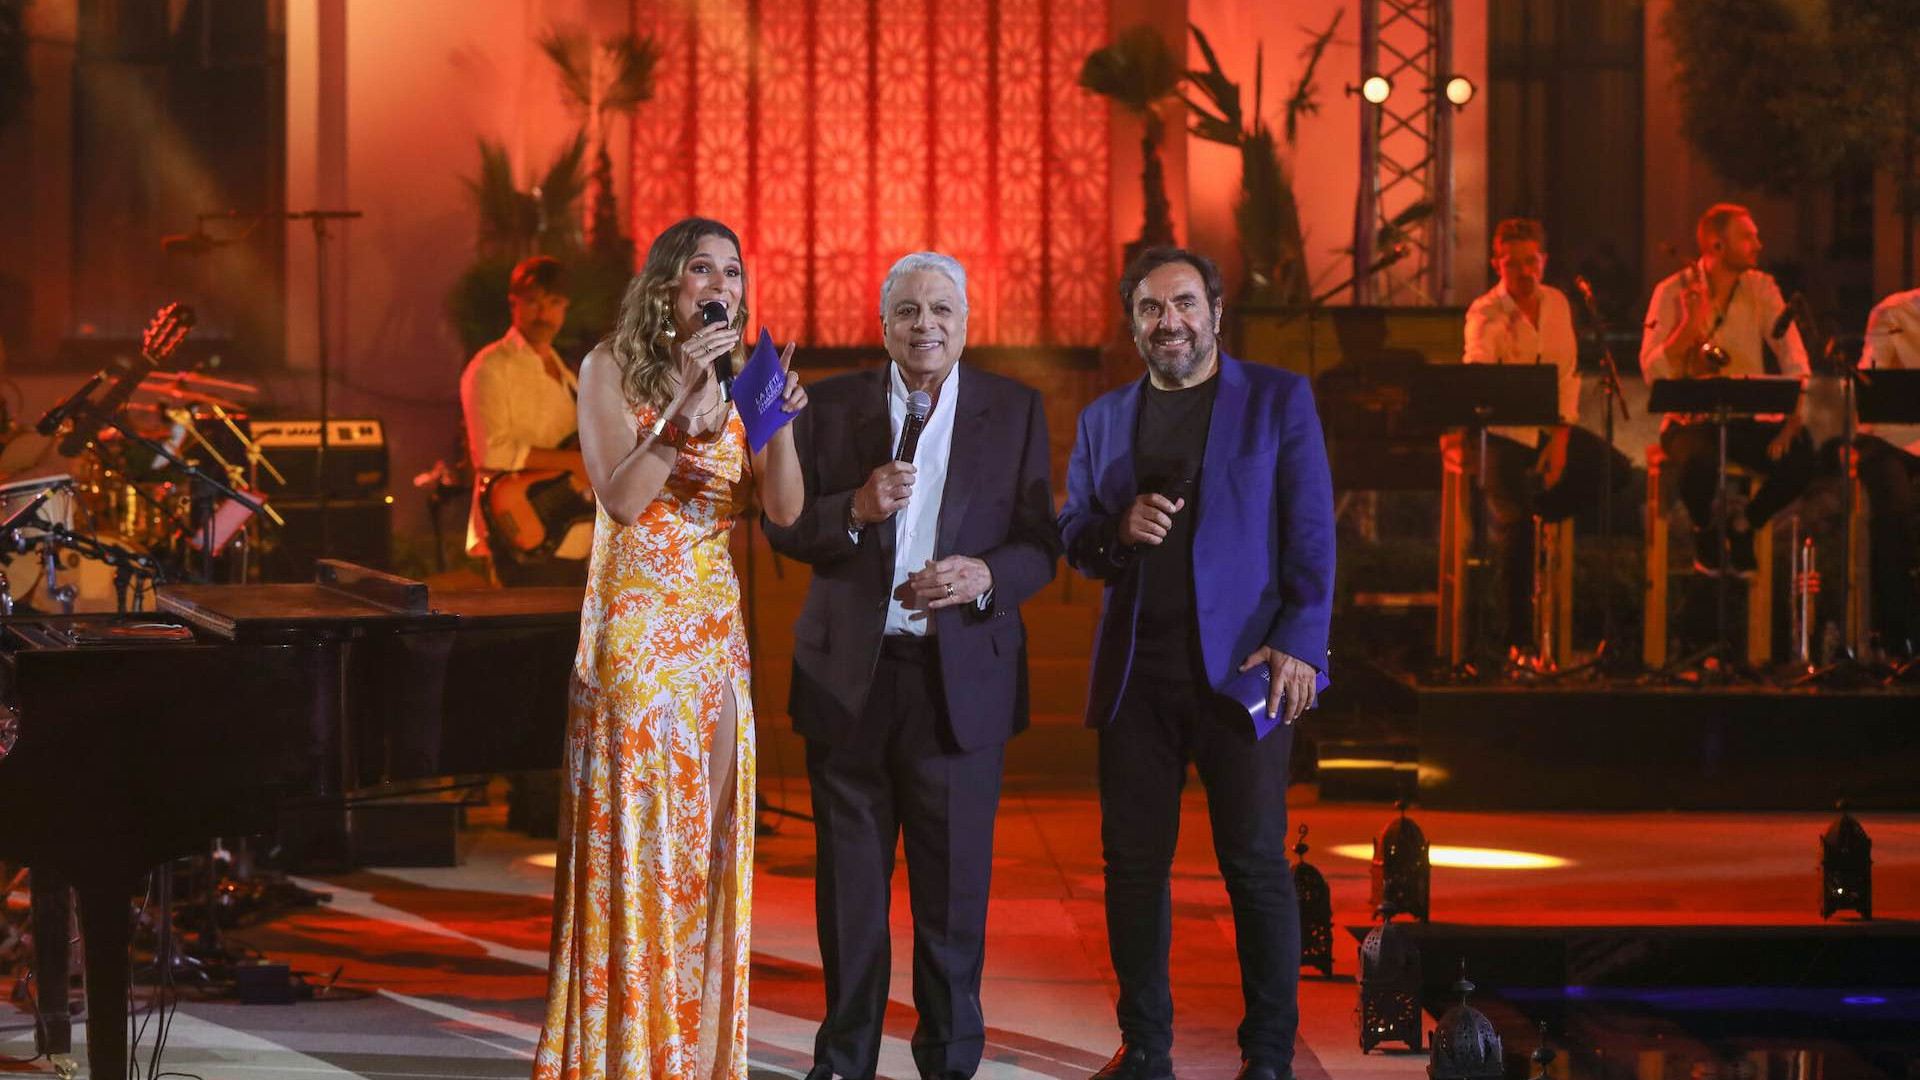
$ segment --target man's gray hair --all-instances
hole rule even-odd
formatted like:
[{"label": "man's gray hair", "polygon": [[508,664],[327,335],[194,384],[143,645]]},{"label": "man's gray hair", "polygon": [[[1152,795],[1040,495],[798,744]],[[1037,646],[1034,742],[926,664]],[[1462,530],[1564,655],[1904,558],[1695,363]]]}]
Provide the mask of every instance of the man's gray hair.
[{"label": "man's gray hair", "polygon": [[935,271],[943,273],[953,282],[959,294],[962,318],[968,314],[966,271],[959,261],[948,255],[931,251],[919,251],[902,256],[891,268],[883,281],[880,299],[880,312],[883,322],[887,319],[890,295],[897,284],[909,274],[924,271]]}]

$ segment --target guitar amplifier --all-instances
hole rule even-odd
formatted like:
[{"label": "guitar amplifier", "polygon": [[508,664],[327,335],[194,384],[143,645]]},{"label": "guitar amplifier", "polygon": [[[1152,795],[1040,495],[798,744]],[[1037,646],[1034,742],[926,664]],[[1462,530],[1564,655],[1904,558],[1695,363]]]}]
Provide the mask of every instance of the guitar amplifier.
[{"label": "guitar amplifier", "polygon": [[[334,418],[329,421],[326,460],[328,498],[373,498],[385,494],[389,477],[388,450],[382,421],[376,418]],[[250,432],[266,457],[286,478],[285,485],[277,484],[262,470],[261,483],[267,495],[298,499],[316,498],[319,492],[320,421],[312,418],[253,419]]]},{"label": "guitar amplifier", "polygon": [[[392,505],[383,497],[374,499],[330,500],[327,510],[327,556],[382,570],[391,567]],[[312,582],[314,563],[320,556],[320,519],[318,502],[302,499],[285,499],[272,503],[285,521],[284,527],[272,529],[272,545],[261,559],[262,581],[295,583]]]}]

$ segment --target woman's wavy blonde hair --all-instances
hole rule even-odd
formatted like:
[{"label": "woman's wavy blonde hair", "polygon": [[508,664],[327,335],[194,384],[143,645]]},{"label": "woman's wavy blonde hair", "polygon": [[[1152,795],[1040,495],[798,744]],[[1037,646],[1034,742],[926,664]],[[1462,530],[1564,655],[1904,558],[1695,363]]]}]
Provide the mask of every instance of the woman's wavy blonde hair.
[{"label": "woman's wavy blonde hair", "polygon": [[[718,221],[689,216],[668,227],[653,241],[639,273],[631,279],[622,299],[615,329],[605,342],[620,367],[623,394],[630,408],[666,408],[678,388],[677,366],[671,353],[675,332],[672,297],[702,238],[719,235],[740,251],[740,242],[734,231]],[[748,316],[743,268],[741,304],[732,314],[732,326],[744,328]],[[735,347],[735,369],[739,367],[744,344]]]}]

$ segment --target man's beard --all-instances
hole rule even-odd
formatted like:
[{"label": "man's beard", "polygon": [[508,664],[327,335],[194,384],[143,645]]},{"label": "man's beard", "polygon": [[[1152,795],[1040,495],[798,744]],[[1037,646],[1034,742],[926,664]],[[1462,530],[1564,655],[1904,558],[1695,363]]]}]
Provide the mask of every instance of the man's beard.
[{"label": "man's beard", "polygon": [[[1151,370],[1163,380],[1176,383],[1183,382],[1202,365],[1211,351],[1212,339],[1195,333],[1176,340],[1160,342],[1150,337],[1143,356]],[[1188,349],[1183,353],[1169,353],[1162,350],[1167,346],[1178,346],[1183,340]]]}]

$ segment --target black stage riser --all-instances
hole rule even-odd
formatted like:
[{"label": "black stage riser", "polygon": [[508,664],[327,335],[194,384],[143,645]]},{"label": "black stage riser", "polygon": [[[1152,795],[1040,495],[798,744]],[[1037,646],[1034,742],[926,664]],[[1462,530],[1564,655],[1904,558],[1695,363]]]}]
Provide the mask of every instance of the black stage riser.
[{"label": "black stage riser", "polygon": [[1920,809],[1920,740],[1912,736],[1920,711],[1920,693],[1892,692],[1667,690],[1626,686],[1581,690],[1541,688],[1419,688],[1416,726],[1420,765],[1418,802],[1428,807],[1458,809],[1617,810],[1830,810],[1842,796],[1859,809]]}]

